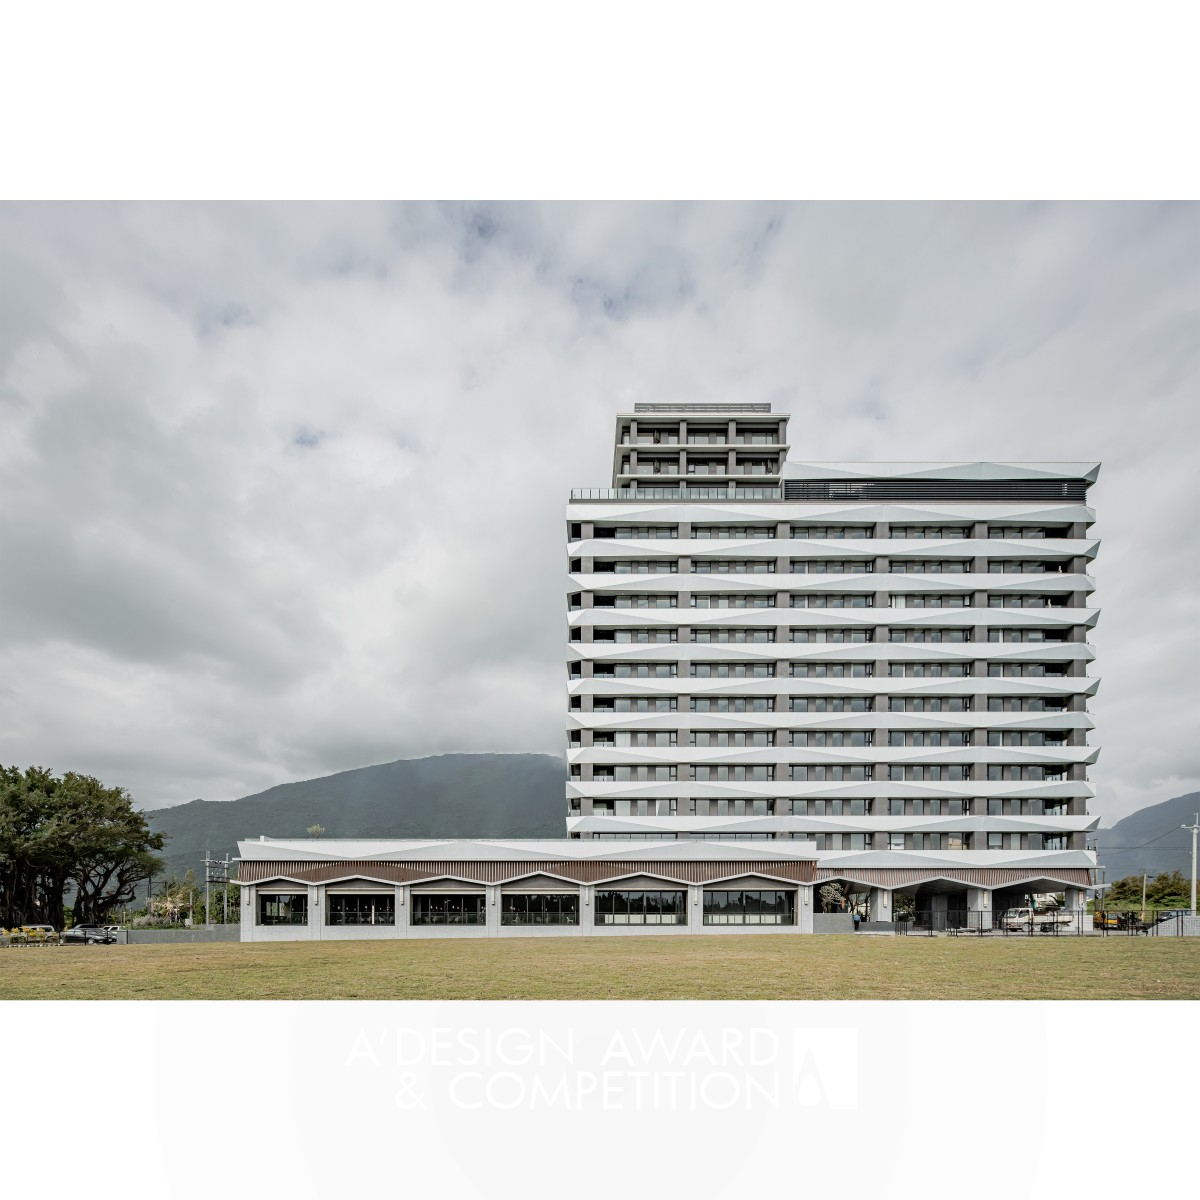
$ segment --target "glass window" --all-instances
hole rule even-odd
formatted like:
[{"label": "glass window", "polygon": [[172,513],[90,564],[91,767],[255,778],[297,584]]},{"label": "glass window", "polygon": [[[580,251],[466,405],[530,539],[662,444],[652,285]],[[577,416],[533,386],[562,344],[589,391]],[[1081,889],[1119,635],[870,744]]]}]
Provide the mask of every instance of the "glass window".
[{"label": "glass window", "polygon": [[593,711],[640,712],[659,712],[676,711],[677,701],[675,697],[594,697],[593,702]]},{"label": "glass window", "polygon": [[774,731],[696,731],[691,734],[691,744],[700,747],[766,747],[774,745]]},{"label": "glass window", "polygon": [[306,925],[308,921],[308,899],[307,892],[301,893],[280,893],[268,894],[258,893],[258,925]]},{"label": "glass window", "polygon": [[734,560],[692,560],[692,572],[698,574],[732,574],[755,573],[774,573],[776,566],[775,560],[761,560],[738,559]]},{"label": "glass window", "polygon": [[611,537],[624,540],[663,539],[672,539],[677,537],[677,527],[671,526],[621,526],[611,530],[596,528],[595,533],[596,538]]},{"label": "glass window", "polygon": [[807,526],[793,525],[790,531],[792,539],[840,540],[847,539],[863,539],[871,537],[874,531],[873,526]]},{"label": "glass window", "polygon": [[697,781],[770,781],[773,777],[773,767],[768,765],[695,765],[693,769],[693,778]]},{"label": "glass window", "polygon": [[948,595],[892,593],[889,602],[891,607],[903,609],[971,607],[972,595],[968,593]]},{"label": "glass window", "polygon": [[795,892],[790,890],[706,890],[703,903],[703,920],[705,925],[795,925]]},{"label": "glass window", "polygon": [[769,643],[775,640],[775,630],[748,628],[692,628],[690,640],[694,643]]},{"label": "glass window", "polygon": [[617,643],[640,644],[663,643],[674,643],[677,639],[677,631],[673,629],[618,629],[614,630],[595,630],[593,640],[597,642],[609,641]]},{"label": "glass window", "polygon": [[[695,816],[769,816],[771,801],[765,798],[739,799],[701,799],[695,800]],[[713,837],[732,836],[724,834],[717,834]],[[690,836],[695,837],[700,835],[694,832]],[[773,836],[767,833],[767,837]]]},{"label": "glass window", "polygon": [[671,890],[606,890],[595,892],[595,920],[598,925],[686,925],[686,892]]},{"label": "glass window", "polygon": [[695,608],[767,608],[775,606],[775,597],[771,595],[753,595],[721,594],[713,595],[692,593],[691,606]]},{"label": "glass window", "polygon": [[790,738],[792,747],[840,747],[845,746],[862,747],[871,746],[873,739],[872,731],[845,730],[847,731],[792,731]]},{"label": "glass window", "polygon": [[577,925],[579,921],[579,894],[565,894],[503,894],[501,908],[501,925]]},{"label": "glass window", "polygon": [[[612,597],[603,597],[604,600],[610,600],[613,607],[622,608],[672,608],[677,607],[677,595],[620,594]],[[603,607],[602,598],[596,597],[596,607]]]},{"label": "glass window", "polygon": [[790,777],[792,781],[805,782],[856,782],[871,781],[873,776],[873,766],[854,764],[836,764],[834,765],[812,765],[792,766]]},{"label": "glass window", "polygon": [[773,539],[776,535],[776,530],[774,526],[758,526],[754,527],[732,526],[693,526],[692,531],[692,538],[697,540],[714,539]]},{"label": "glass window", "polygon": [[413,893],[411,907],[411,925],[485,925],[485,896],[481,894],[431,894]]},{"label": "glass window", "polygon": [[813,594],[792,594],[790,603],[792,608],[864,608],[873,606],[873,594]]},{"label": "glass window", "polygon": [[327,925],[395,925],[395,895],[394,891],[386,893],[354,894],[327,893],[325,919]]},{"label": "glass window", "polygon": [[790,710],[794,712],[868,712],[873,710],[873,697],[831,697],[817,696],[815,697],[790,697]]},{"label": "glass window", "polygon": [[691,677],[702,678],[765,678],[774,676],[774,663],[750,663],[728,662],[712,663],[692,662],[690,671]]}]

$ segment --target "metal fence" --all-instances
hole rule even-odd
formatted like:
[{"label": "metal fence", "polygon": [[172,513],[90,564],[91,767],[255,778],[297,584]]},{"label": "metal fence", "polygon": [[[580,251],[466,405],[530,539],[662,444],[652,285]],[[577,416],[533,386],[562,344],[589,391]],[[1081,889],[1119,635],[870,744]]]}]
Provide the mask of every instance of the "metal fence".
[{"label": "metal fence", "polygon": [[1200,918],[1177,910],[1159,911],[1150,910],[1118,913],[1102,912],[1094,914],[1080,911],[1036,912],[1018,909],[1005,911],[977,910],[923,911],[894,922],[895,934],[906,936],[1050,937],[1069,936],[1143,936],[1147,937],[1200,936]]}]

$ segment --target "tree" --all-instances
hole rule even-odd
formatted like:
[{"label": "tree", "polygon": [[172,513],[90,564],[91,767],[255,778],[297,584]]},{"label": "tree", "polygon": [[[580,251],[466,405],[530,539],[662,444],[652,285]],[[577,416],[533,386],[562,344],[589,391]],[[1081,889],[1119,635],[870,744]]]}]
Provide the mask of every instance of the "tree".
[{"label": "tree", "polygon": [[[205,916],[196,918],[204,923],[220,924],[225,923],[226,899],[230,924],[240,923],[240,886],[236,882],[230,881],[223,884],[215,883],[211,886],[210,907]],[[203,897],[197,902],[201,913],[205,913]]]},{"label": "tree", "polygon": [[1147,905],[1156,908],[1186,908],[1190,903],[1190,878],[1186,878],[1178,871],[1160,873],[1149,883],[1147,889]]},{"label": "tree", "polygon": [[173,874],[167,877],[160,886],[157,895],[151,899],[149,916],[171,924],[177,924],[182,918],[185,910],[190,911],[194,904],[198,885],[194,870],[189,868],[181,878]]},{"label": "tree", "polygon": [[63,806],[75,830],[75,860],[70,877],[76,888],[73,914],[75,923],[105,923],[112,909],[128,903],[133,899],[138,884],[162,865],[156,853],[165,846],[165,834],[151,832],[143,814],[134,809],[129,794],[120,787],[105,787],[94,777],[66,773],[63,778]]},{"label": "tree", "polygon": [[306,828],[306,832],[310,838],[320,838],[325,832],[325,827],[319,824],[313,824]]},{"label": "tree", "polygon": [[74,890],[73,915],[75,922],[103,921],[114,907],[132,901],[137,882],[162,866],[155,853],[165,845],[165,835],[151,833],[143,815],[133,808],[131,797],[124,789],[104,786],[97,778],[68,772],[60,778],[44,768],[0,767],[0,924],[7,926],[29,923],[46,923],[60,929],[64,923],[64,900],[68,887]]},{"label": "tree", "polygon": [[[1184,908],[1190,903],[1190,881],[1177,871],[1161,873],[1146,879],[1146,908]],[[1137,874],[1119,879],[1106,889],[1104,895],[1104,907],[1114,909],[1132,909],[1141,907],[1142,899],[1143,875]]]},{"label": "tree", "polygon": [[23,772],[15,768],[0,768],[0,925],[9,927],[29,923],[47,923],[61,929],[63,922],[63,896],[72,863],[71,832],[55,819],[59,806],[58,793],[60,782],[45,768],[31,767]]},{"label": "tree", "polygon": [[845,910],[847,903],[843,888],[840,883],[833,881],[822,886],[819,891],[819,896],[822,903],[822,911],[826,912],[833,911],[841,911]]}]

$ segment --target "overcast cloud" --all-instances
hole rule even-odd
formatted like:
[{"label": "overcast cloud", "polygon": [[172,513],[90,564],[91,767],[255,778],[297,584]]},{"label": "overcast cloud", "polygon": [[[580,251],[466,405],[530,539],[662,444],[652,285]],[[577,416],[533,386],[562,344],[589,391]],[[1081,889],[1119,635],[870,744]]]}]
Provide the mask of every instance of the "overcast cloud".
[{"label": "overcast cloud", "polygon": [[0,762],[86,771],[127,786],[144,807],[235,797],[285,781],[393,759],[452,751],[563,751],[565,575],[563,507],[569,487],[609,485],[613,414],[637,401],[769,401],[790,413],[794,459],[1103,459],[1092,498],[1100,523],[1098,662],[1096,804],[1105,825],[1134,808],[1197,788],[1197,480],[1200,211],[1195,205],[1,205],[0,225]]}]

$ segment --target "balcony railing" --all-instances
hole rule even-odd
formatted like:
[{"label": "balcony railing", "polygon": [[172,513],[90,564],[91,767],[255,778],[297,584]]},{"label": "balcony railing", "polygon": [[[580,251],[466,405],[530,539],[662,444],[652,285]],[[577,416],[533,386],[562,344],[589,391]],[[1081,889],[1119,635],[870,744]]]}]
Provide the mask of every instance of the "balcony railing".
[{"label": "balcony railing", "polygon": [[683,402],[672,404],[637,402],[634,406],[634,414],[651,413],[680,413],[684,415],[697,412],[720,413],[772,413],[771,403],[699,403]]}]

